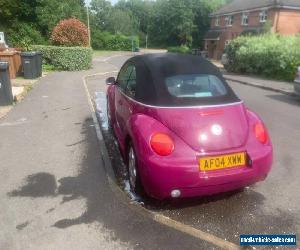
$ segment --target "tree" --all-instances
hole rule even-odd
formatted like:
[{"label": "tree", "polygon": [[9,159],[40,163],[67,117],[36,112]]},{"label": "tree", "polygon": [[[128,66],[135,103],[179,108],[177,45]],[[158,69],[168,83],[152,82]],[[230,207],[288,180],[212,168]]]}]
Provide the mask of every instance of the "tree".
[{"label": "tree", "polygon": [[10,46],[21,47],[27,47],[33,43],[38,43],[40,44],[45,43],[45,40],[40,33],[38,27],[36,23],[37,20],[35,12],[35,9],[37,5],[37,0],[21,0],[23,1],[15,0],[0,0],[0,29],[6,33],[6,40]]},{"label": "tree", "polygon": [[36,21],[35,9],[37,5],[37,4],[36,0],[21,0],[23,1],[15,0],[0,0],[0,16],[1,20],[0,22],[0,26],[5,27],[11,26],[12,25],[18,22],[24,22],[35,23]]},{"label": "tree", "polygon": [[90,16],[92,30],[93,29],[104,31],[107,25],[107,21],[109,17],[109,13],[111,12],[112,7],[110,2],[105,0],[92,0],[90,4],[91,15]]},{"label": "tree", "polygon": [[42,43],[48,37],[53,28],[60,20],[72,17],[76,17],[82,20],[86,20],[85,4],[84,0],[8,0],[0,0],[0,28],[4,30],[11,45],[21,45],[24,43]]},{"label": "tree", "polygon": [[150,33],[151,35],[151,41],[155,44],[162,44],[170,46],[183,45],[190,45],[192,38],[192,32],[194,28],[194,14],[192,8],[192,1],[190,0],[183,1],[179,0],[168,0],[170,1],[158,0],[154,8],[154,14],[151,21]]},{"label": "tree", "polygon": [[[101,32],[121,33],[127,35],[139,35],[143,40],[148,34],[151,45],[162,47],[185,45],[197,47],[201,46],[205,34],[208,30],[210,25],[210,19],[209,14],[232,0],[124,0],[120,0],[116,5],[112,6],[109,0],[92,0],[90,11],[90,22],[92,33]],[[85,0],[0,0],[0,28],[4,30],[7,34],[13,34],[15,42],[20,40],[24,34],[19,27],[25,27],[29,34],[36,39],[26,39],[36,43],[41,32],[44,38],[48,38],[54,26],[61,20],[74,17],[86,23]]]},{"label": "tree", "polygon": [[49,35],[55,25],[61,20],[74,17],[81,20],[86,21],[86,12],[84,6],[84,1],[82,0],[37,0],[37,5],[36,10],[37,20],[41,30],[42,30],[44,35]]},{"label": "tree", "polygon": [[108,31],[113,33],[116,34],[120,33],[126,35],[133,35],[137,30],[137,24],[136,20],[132,17],[131,13],[120,9],[115,8],[117,9],[112,9],[107,20],[106,27]]},{"label": "tree", "polygon": [[156,4],[152,1],[146,0],[145,1],[139,0],[132,0],[124,1],[126,0],[122,0],[117,3],[115,7],[122,10],[129,12],[131,12],[132,16],[136,19],[137,24],[140,31],[146,34],[148,33],[149,26],[150,24],[150,20],[153,13],[153,6]]}]

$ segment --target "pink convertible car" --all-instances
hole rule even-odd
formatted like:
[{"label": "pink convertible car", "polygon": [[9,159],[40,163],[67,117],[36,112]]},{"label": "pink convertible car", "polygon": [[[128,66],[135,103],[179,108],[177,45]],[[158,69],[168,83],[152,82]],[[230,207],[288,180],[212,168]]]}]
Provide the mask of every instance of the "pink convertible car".
[{"label": "pink convertible car", "polygon": [[272,163],[272,145],[267,130],[262,121],[255,113],[246,108],[244,104],[235,94],[226,82],[217,68],[206,60],[196,56],[169,54],[140,55],[129,59],[121,69],[117,79],[110,77],[106,81],[109,86],[107,92],[107,106],[109,123],[115,134],[128,167],[128,173],[131,190],[137,193],[143,192],[156,199],[203,196],[239,189],[265,179],[270,171]]}]

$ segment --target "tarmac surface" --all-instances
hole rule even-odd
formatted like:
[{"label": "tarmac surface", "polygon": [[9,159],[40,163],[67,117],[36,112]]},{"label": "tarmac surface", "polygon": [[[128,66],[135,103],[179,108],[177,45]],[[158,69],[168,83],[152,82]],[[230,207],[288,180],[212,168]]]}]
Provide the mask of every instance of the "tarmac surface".
[{"label": "tarmac surface", "polygon": [[[273,169],[267,180],[245,189],[227,194],[172,203],[159,203],[145,200],[144,205],[133,204],[125,193],[114,191],[108,181],[101,154],[92,115],[88,100],[89,94],[94,102],[97,92],[105,92],[105,78],[111,75],[116,75],[116,72],[130,55],[114,57],[103,57],[95,60],[93,69],[85,72],[59,72],[50,74],[40,81],[22,102],[18,104],[5,118],[0,119],[0,204],[1,210],[0,249],[201,249],[220,249],[218,245],[192,236],[174,228],[154,221],[147,213],[164,215],[182,224],[235,244],[239,244],[239,235],[245,233],[266,234],[264,233],[295,234],[300,235],[300,202],[299,185],[300,171],[299,167],[300,157],[299,151],[300,145],[300,103],[298,99],[269,91],[230,82],[232,87],[249,108],[257,112],[263,119],[269,129],[274,146],[274,162]],[[122,187],[125,174],[120,155],[112,136],[104,134],[117,182]],[[86,94],[82,78],[87,75],[94,75],[87,78],[88,96]],[[146,212],[141,214],[139,207]]]},{"label": "tarmac surface", "polygon": [[217,248],[210,244],[158,223],[146,216],[137,212],[132,204],[126,203],[110,188],[104,168],[99,145],[92,116],[82,78],[83,76],[107,70],[110,66],[105,63],[96,61],[93,70],[81,72],[60,72],[52,73],[39,81],[22,102],[18,103],[5,117],[0,119],[0,249],[160,249],[204,249]]},{"label": "tarmac surface", "polygon": [[[300,132],[299,128],[300,122],[300,99],[271,91],[244,85],[230,80],[229,84],[250,109],[258,113],[267,125],[274,147],[274,162],[272,171],[267,179],[250,187],[230,193],[214,196],[169,203],[160,203],[144,200],[145,208],[164,215],[182,223],[207,232],[234,243],[239,244],[239,234],[300,234],[300,188],[299,180],[300,176],[300,171],[298,167],[300,159],[299,149],[300,145]],[[114,137],[104,131],[104,135],[118,182],[122,186],[126,170],[121,158]],[[105,92],[105,77],[93,79],[87,82],[92,96],[97,91]],[[128,57],[115,57],[108,61],[118,68],[125,62]],[[102,82],[102,85],[94,83]]]}]

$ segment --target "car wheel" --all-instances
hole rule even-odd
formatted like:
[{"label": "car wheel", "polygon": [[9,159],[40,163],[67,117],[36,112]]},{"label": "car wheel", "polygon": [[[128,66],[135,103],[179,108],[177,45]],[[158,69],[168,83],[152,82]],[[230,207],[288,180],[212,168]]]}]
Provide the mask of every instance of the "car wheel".
[{"label": "car wheel", "polygon": [[133,144],[130,144],[128,152],[128,175],[130,187],[132,192],[136,194],[141,196],[145,194],[144,193],[140,177],[138,169],[137,159],[135,151],[132,145]]}]

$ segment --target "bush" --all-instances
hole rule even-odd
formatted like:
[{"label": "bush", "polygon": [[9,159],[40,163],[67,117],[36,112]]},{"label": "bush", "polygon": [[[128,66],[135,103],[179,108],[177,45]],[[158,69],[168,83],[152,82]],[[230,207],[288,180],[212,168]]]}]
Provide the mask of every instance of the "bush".
[{"label": "bush", "polygon": [[174,53],[189,54],[191,53],[191,51],[189,47],[182,45],[183,46],[175,47],[170,47],[168,48],[168,52]]},{"label": "bush", "polygon": [[27,49],[30,45],[35,44],[46,44],[45,40],[42,36],[40,32],[36,29],[34,25],[25,23],[18,23],[9,28],[6,33],[7,37],[7,42],[10,47],[15,47]]},{"label": "bush", "polygon": [[127,51],[131,51],[133,45],[133,48],[139,47],[139,41],[138,37],[134,36],[132,37],[128,37],[120,34],[114,35],[111,34],[107,32],[94,31],[92,34],[92,48],[96,50],[106,50]]},{"label": "bush", "polygon": [[37,45],[31,46],[31,50],[40,51],[43,53],[43,63],[46,64],[51,65],[57,70],[64,70],[68,71],[85,70],[91,68],[92,64],[92,49],[83,47],[66,47],[48,46]]},{"label": "bush", "polygon": [[75,18],[71,18],[69,19],[63,20],[56,25],[53,30],[51,36],[50,41],[51,39],[52,44],[56,45],[67,46],[85,46],[85,47],[89,45],[88,33],[88,29],[84,23]]},{"label": "bush", "polygon": [[297,67],[300,63],[300,36],[283,36],[272,34],[266,34],[258,36],[250,36],[240,37],[232,41],[229,45],[226,50],[228,57],[228,65],[225,66],[226,70],[237,73],[246,73],[259,75],[274,79],[290,81],[294,79],[294,75]]}]

